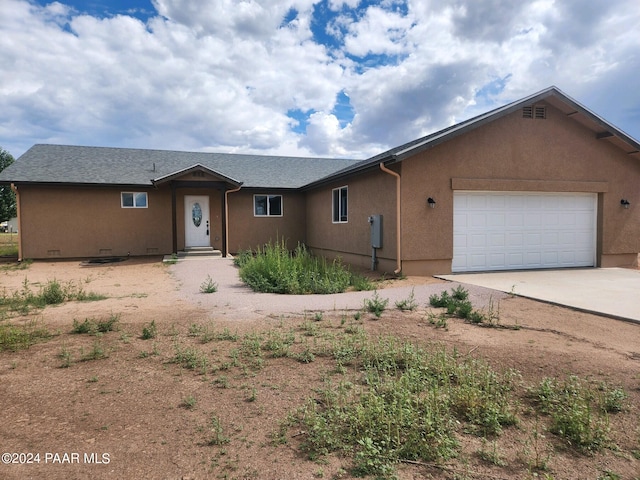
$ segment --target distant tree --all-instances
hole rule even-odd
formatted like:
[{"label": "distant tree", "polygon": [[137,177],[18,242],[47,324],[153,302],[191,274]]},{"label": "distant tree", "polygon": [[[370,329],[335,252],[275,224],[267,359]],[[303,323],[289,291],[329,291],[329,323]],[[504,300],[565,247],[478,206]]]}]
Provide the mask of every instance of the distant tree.
[{"label": "distant tree", "polygon": [[[0,222],[8,221],[9,220],[17,215],[16,210],[16,201],[15,194],[9,185],[0,185]],[[14,157],[8,152],[1,147],[0,148],[0,171],[3,170],[14,162]]]}]

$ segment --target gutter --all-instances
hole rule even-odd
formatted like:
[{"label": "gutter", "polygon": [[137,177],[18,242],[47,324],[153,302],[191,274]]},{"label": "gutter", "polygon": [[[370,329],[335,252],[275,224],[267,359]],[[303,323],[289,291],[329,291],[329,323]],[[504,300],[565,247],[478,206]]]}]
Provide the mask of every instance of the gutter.
[{"label": "gutter", "polygon": [[389,169],[382,162],[378,165],[382,171],[396,177],[396,235],[397,239],[396,244],[397,250],[396,254],[397,258],[397,267],[394,273],[396,275],[400,273],[402,269],[401,248],[401,179],[401,175]]},{"label": "gutter", "polygon": [[229,224],[228,219],[229,221],[228,200],[228,194],[238,192],[242,187],[241,183],[237,188],[230,190],[225,190],[225,209],[224,216],[225,214],[224,223],[225,221],[224,230],[225,239],[224,244],[224,258],[228,257],[229,243]]},{"label": "gutter", "polygon": [[18,187],[13,183],[11,183],[11,190],[15,193],[16,201],[16,213],[18,225],[18,260],[20,263],[23,259],[22,250],[23,252],[22,245],[22,228],[20,210],[21,210],[20,205],[20,196],[18,191]]}]

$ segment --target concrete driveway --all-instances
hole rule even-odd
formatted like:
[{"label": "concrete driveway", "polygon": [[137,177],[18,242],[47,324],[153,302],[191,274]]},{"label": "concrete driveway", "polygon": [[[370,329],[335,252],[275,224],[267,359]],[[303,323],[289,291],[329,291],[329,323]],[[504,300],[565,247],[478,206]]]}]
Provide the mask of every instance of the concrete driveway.
[{"label": "concrete driveway", "polygon": [[534,299],[616,318],[640,322],[640,270],[617,268],[590,268],[588,269],[538,270],[444,275],[439,278],[471,285],[479,286]]}]

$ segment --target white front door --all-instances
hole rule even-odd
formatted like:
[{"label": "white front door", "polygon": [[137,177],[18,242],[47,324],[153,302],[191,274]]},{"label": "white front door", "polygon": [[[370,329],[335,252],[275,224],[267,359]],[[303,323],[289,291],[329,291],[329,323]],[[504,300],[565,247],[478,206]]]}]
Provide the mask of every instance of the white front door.
[{"label": "white front door", "polygon": [[210,227],[209,204],[209,196],[201,196],[185,195],[185,247],[207,247],[211,245],[210,240]]}]

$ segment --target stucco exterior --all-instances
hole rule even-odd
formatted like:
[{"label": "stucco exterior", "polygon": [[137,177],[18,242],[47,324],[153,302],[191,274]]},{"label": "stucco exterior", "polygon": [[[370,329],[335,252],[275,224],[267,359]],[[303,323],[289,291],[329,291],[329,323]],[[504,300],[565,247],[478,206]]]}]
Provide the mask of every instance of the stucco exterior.
[{"label": "stucco exterior", "polygon": [[[304,242],[314,253],[363,267],[411,275],[450,274],[454,257],[454,198],[462,198],[455,192],[521,192],[590,195],[589,249],[596,267],[626,266],[636,264],[640,247],[640,143],[552,87],[542,92],[394,148],[366,160],[324,159],[45,145],[36,145],[0,174],[0,183],[13,185],[18,197],[20,258],[63,258],[166,254],[179,252],[192,244],[194,195],[210,208],[205,243],[226,254],[259,247],[271,241],[285,240],[291,249]],[[254,195],[282,196],[282,214],[255,215]],[[121,192],[146,192],[149,200],[145,208],[122,208]],[[347,216],[336,221],[333,217],[333,190],[347,189]],[[382,217],[382,246],[372,250],[369,217],[376,214]],[[431,209],[428,199],[436,202]]]},{"label": "stucco exterior", "polygon": [[[307,245],[315,252],[330,258],[339,257],[346,262],[363,267],[370,267],[372,253],[368,217],[372,215],[383,215],[383,246],[376,251],[380,271],[391,271],[395,270],[397,237],[396,226],[397,217],[396,208],[396,179],[391,175],[378,170],[359,176],[351,176],[329,184],[320,189],[314,189],[307,192],[307,206],[306,210],[307,222]],[[332,189],[348,186],[348,219],[346,223],[334,223],[332,217]]]},{"label": "stucco exterior", "polygon": [[21,258],[39,259],[46,258],[66,258],[132,255],[156,255],[171,251],[171,216],[166,214],[172,210],[168,191],[148,190],[148,209],[122,209],[120,192],[131,189],[111,188],[78,188],[23,185],[17,188],[21,245]]},{"label": "stucco exterior", "polygon": [[[126,187],[99,188],[95,187],[25,185],[17,188],[20,223],[21,247],[20,258],[38,259],[53,258],[80,258],[85,257],[162,255],[174,253],[172,229],[172,193],[169,184],[155,189],[136,189],[148,193],[148,208],[121,208],[121,192],[137,190]],[[305,196],[296,192],[273,191],[262,189],[258,191],[240,191],[228,194],[229,228],[229,253],[256,248],[270,241],[284,239],[294,247],[305,240]],[[223,249],[224,230],[223,225],[225,195],[223,190],[198,186],[176,189],[176,217],[177,251],[185,250],[185,211],[183,207],[186,195],[206,196],[209,200],[210,222],[210,246],[219,250]],[[253,197],[255,193],[283,196],[283,215],[279,217],[258,217],[253,215]]]},{"label": "stucco exterior", "polygon": [[[453,191],[592,192],[598,195],[597,266],[626,266],[635,263],[640,249],[640,220],[638,212],[640,201],[640,162],[613,144],[598,138],[593,132],[549,103],[542,102],[537,105],[546,107],[546,119],[523,118],[521,109],[402,160],[391,167],[401,176],[401,266],[403,274],[412,275],[450,274],[453,255]],[[366,265],[371,254],[366,216],[382,212],[385,216],[385,245],[379,252],[386,271],[391,271],[390,265],[396,258],[395,212],[396,194],[392,176],[380,171],[374,171],[366,175],[341,179],[308,192],[307,207],[308,219],[307,242],[319,252],[348,256],[351,262]],[[331,189],[344,185],[349,187],[349,222],[345,224],[331,224]],[[629,201],[630,209],[621,208],[620,202],[623,198]],[[436,202],[435,208],[429,208],[427,200],[431,196]]]}]

